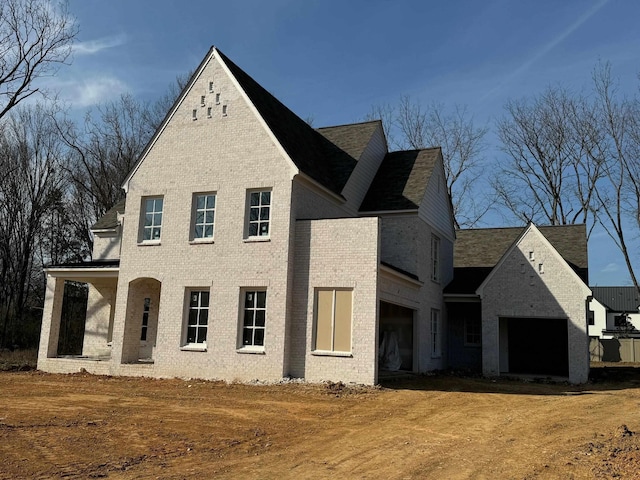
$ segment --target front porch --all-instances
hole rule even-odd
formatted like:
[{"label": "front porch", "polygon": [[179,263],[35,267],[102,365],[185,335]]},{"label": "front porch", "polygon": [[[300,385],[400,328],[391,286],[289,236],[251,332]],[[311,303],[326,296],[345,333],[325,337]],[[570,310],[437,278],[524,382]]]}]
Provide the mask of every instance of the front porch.
[{"label": "front porch", "polygon": [[47,281],[38,360],[38,369],[46,371],[63,373],[76,372],[82,369],[98,374],[110,374],[111,346],[119,266],[119,260],[108,260],[51,266],[46,269]]}]

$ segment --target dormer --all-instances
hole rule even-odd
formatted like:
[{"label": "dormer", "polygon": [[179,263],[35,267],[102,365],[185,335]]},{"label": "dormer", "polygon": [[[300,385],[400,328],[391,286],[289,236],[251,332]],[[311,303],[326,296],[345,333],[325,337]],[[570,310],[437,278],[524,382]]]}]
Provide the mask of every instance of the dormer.
[{"label": "dormer", "polygon": [[125,200],[121,200],[104,214],[91,228],[91,231],[94,239],[92,257],[93,260],[116,260],[120,259],[120,255],[122,231],[122,227],[124,220],[125,204]]}]

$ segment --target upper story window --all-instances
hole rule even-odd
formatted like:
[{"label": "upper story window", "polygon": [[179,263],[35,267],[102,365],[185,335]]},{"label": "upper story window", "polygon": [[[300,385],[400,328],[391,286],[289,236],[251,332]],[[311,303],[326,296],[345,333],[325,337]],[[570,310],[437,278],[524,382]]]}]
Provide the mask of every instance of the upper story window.
[{"label": "upper story window", "polygon": [[270,220],[271,198],[271,190],[248,191],[248,237],[268,237],[270,233]]},{"label": "upper story window", "polygon": [[440,282],[440,239],[436,236],[432,234],[431,241],[431,279],[436,282]]},{"label": "upper story window", "polygon": [[213,239],[214,235],[215,210],[216,204],[216,193],[204,193],[194,195],[194,221],[192,233],[194,240]]},{"label": "upper story window", "polygon": [[163,197],[151,197],[143,199],[143,218],[142,225],[143,229],[142,234],[142,242],[156,241],[160,241],[161,233],[163,210]]}]

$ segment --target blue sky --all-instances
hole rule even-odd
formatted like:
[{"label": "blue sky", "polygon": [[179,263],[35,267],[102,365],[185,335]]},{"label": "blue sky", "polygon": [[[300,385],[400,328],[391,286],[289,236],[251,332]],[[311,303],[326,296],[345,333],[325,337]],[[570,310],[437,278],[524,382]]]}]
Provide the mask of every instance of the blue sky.
[{"label": "blue sky", "polygon": [[[560,83],[577,91],[588,88],[592,69],[599,60],[610,61],[623,92],[635,93],[640,85],[637,75],[640,70],[640,2],[629,0],[529,0],[404,1],[400,0],[244,0],[224,1],[186,0],[180,1],[70,0],[70,11],[77,18],[80,30],[72,64],[50,80],[78,115],[94,104],[115,99],[122,93],[130,93],[140,99],[150,101],[162,95],[174,78],[195,68],[212,44],[216,46],[302,118],[313,117],[314,127],[361,121],[373,104],[394,103],[405,93],[422,102],[466,105],[478,124],[492,126],[508,99],[536,95],[549,85]],[[617,285],[629,282],[624,263],[603,231],[594,231],[589,244],[591,285]],[[488,163],[500,153],[492,144],[486,153]]]}]

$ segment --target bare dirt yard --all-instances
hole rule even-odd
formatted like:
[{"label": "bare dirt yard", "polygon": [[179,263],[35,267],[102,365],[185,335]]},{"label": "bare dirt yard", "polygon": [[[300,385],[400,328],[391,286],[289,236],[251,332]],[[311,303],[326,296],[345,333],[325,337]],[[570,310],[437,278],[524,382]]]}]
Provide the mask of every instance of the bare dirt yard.
[{"label": "bare dirt yard", "polygon": [[97,478],[120,479],[252,478],[269,479],[316,479],[333,477],[363,479],[537,479],[640,478],[640,377],[637,370],[596,369],[594,382],[581,386],[437,375],[390,382],[381,388],[346,387],[340,384],[311,385],[294,383],[274,385],[247,385],[200,381],[139,379],[94,376],[86,374],[54,375],[35,372],[0,372],[0,479],[78,479]]}]

